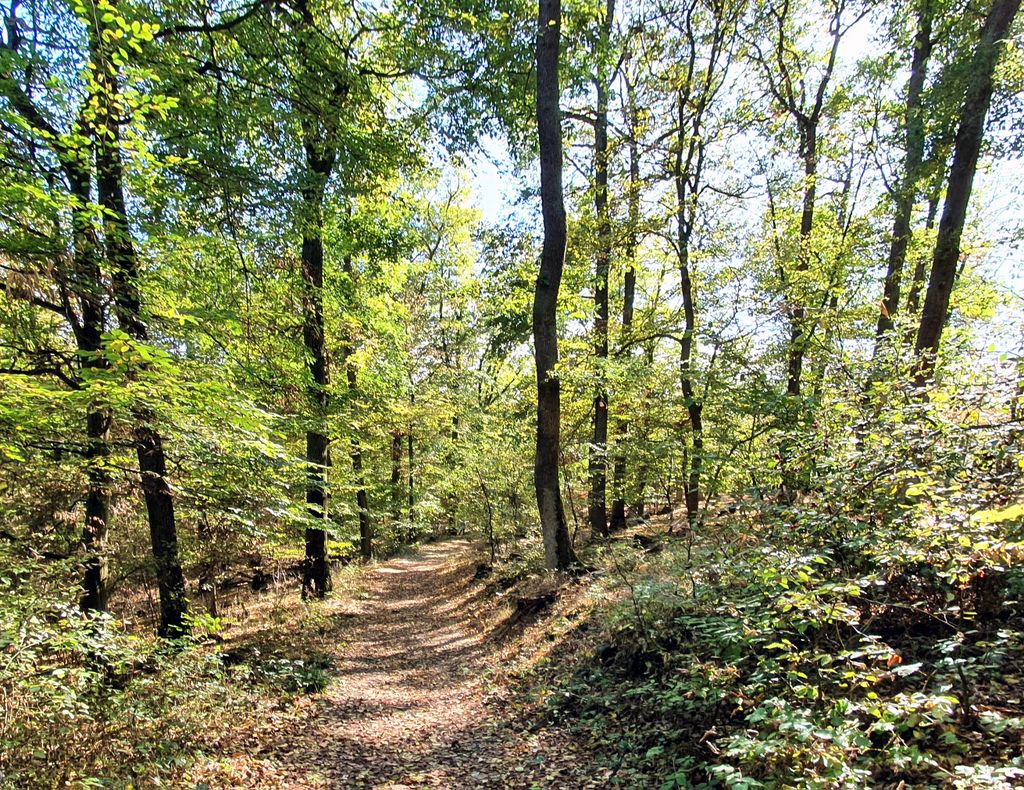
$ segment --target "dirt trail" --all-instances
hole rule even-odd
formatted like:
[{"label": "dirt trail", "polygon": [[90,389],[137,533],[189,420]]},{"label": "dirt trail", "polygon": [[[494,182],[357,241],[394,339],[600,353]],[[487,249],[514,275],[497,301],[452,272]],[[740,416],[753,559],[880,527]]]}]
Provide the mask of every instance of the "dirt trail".
[{"label": "dirt trail", "polygon": [[471,545],[459,540],[427,545],[415,555],[368,569],[363,578],[363,594],[336,651],[337,673],[334,681],[317,701],[314,715],[300,731],[282,733],[273,757],[294,778],[294,787],[363,788],[572,788],[608,786],[607,774],[589,761],[566,734],[548,731],[539,734],[520,731],[495,704],[486,704],[485,673],[501,659],[498,646],[487,640],[471,614],[473,558]]}]

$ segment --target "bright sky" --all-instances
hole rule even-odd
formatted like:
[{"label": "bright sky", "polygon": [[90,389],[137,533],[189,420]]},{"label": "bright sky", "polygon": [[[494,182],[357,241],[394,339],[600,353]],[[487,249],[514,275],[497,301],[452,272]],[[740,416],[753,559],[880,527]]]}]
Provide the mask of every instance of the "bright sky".
[{"label": "bright sky", "polygon": [[[985,345],[993,345],[997,354],[1024,355],[1024,266],[1020,265],[1024,241],[1024,159],[1005,159],[998,162],[983,162],[975,181],[970,214],[988,233],[991,245],[981,265],[996,286],[1008,298],[1008,304],[1001,307],[982,339]],[[515,206],[524,182],[513,172],[504,141],[489,137],[470,163],[471,191],[474,205],[482,212],[485,223],[500,223],[512,212],[519,217],[535,215],[539,227],[539,204],[531,206]],[[871,50],[875,20],[865,19],[848,33],[843,48],[848,62]],[[879,261],[880,269],[885,261]]]}]

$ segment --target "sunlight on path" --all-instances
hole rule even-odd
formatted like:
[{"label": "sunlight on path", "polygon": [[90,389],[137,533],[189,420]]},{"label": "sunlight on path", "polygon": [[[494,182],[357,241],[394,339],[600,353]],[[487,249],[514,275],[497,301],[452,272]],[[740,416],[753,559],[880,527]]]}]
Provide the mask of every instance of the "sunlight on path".
[{"label": "sunlight on path", "polygon": [[497,647],[487,642],[470,614],[472,549],[466,541],[449,541],[424,547],[415,557],[398,559],[367,572],[363,578],[367,595],[336,653],[337,678],[319,699],[308,726],[300,732],[283,733],[275,756],[295,779],[293,787],[401,789],[428,787],[459,788],[606,787],[605,775],[585,777],[587,760],[573,756],[573,742],[564,735],[518,733],[512,724],[485,704],[482,674],[497,661]]}]

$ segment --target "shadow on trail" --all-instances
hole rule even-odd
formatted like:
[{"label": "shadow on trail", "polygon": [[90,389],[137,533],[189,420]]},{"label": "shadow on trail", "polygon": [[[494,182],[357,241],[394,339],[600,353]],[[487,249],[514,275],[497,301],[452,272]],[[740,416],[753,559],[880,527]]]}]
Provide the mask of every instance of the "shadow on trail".
[{"label": "shadow on trail", "polygon": [[485,704],[483,676],[499,659],[497,645],[487,640],[472,613],[477,592],[472,583],[472,547],[465,540],[426,545],[416,556],[398,559],[368,571],[363,579],[368,596],[362,603],[363,613],[346,621],[342,644],[336,654],[337,678],[320,698],[302,730],[283,734],[274,757],[293,775],[306,777],[299,787],[374,788],[446,787],[453,788],[609,787],[608,775],[579,754],[576,742],[561,732],[522,733],[502,712]]}]

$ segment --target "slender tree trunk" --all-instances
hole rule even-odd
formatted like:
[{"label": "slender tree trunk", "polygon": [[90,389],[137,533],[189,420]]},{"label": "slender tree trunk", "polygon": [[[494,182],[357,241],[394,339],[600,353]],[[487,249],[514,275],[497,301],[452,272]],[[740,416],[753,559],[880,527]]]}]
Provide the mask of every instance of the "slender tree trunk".
[{"label": "slender tree trunk", "polygon": [[[356,494],[358,514],[360,542],[360,556],[365,562],[373,558],[373,537],[369,511],[368,494],[366,489],[363,468],[363,460],[360,441],[354,437],[352,443],[351,458],[357,486]],[[351,365],[348,369],[348,382],[351,391],[356,389],[356,370]]]},{"label": "slender tree trunk", "polygon": [[[145,424],[136,427],[135,436],[143,489],[149,521],[152,549],[155,561],[161,607],[161,622],[159,632],[161,636],[173,636],[186,632],[185,619],[187,612],[184,578],[179,557],[174,505],[167,479],[166,459],[160,433]],[[136,418],[152,417],[145,413]]]},{"label": "slender tree trunk", "polygon": [[[83,611],[106,611],[109,597],[109,572],[106,554],[106,544],[110,521],[111,478],[107,468],[111,419],[110,410],[100,403],[93,402],[86,411],[86,443],[87,485],[82,542],[86,555],[80,604]],[[103,301],[100,242],[86,207],[91,202],[88,179],[83,175],[75,178],[71,186],[76,203],[72,213],[74,279],[80,302],[80,324],[73,326],[83,370],[105,370],[109,366],[102,354],[102,339],[106,318],[106,311]]]},{"label": "slender tree trunk", "polygon": [[[139,281],[139,263],[128,223],[123,187],[123,170],[120,149],[120,132],[118,115],[121,111],[116,77],[107,61],[105,49],[98,45],[99,31],[94,31],[93,54],[99,86],[97,97],[100,108],[96,138],[97,181],[99,201],[104,210],[104,236],[113,287],[115,311],[120,327],[134,342],[145,345],[149,342],[148,329],[143,319]],[[153,556],[160,597],[161,619],[158,631],[161,636],[175,636],[186,632],[185,620],[187,609],[184,579],[179,557],[174,505],[167,477],[166,458],[161,435],[153,425],[155,416],[150,409],[138,405],[133,411],[133,437],[138,459],[142,489],[147,511]]]},{"label": "slender tree trunk", "polygon": [[480,479],[480,486],[483,497],[487,522],[487,533],[490,559],[490,563],[493,565],[496,555],[496,544],[494,532],[494,515],[488,489],[485,483]]},{"label": "slender tree trunk", "polygon": [[216,548],[213,538],[213,533],[207,516],[205,512],[200,515],[197,527],[197,536],[207,555],[208,559],[204,561],[199,574],[198,583],[199,590],[206,595],[208,614],[212,617],[219,617],[219,610],[217,576],[219,563],[216,556]]},{"label": "slender tree trunk", "polygon": [[[638,240],[640,185],[638,131],[639,124],[631,85],[627,81],[626,85],[629,132],[629,142],[628,229],[627,228],[623,290],[622,335],[624,345],[630,343],[634,311],[636,276],[636,254]],[[626,527],[625,481],[627,468],[625,451],[622,445],[628,436],[630,423],[623,417],[618,425],[613,476],[614,499],[612,504],[611,530],[620,530]]]},{"label": "slender tree trunk", "polygon": [[[448,525],[447,529],[449,534],[454,535],[458,533],[458,502],[454,492],[449,491],[444,498],[444,502]],[[447,455],[446,462],[449,468],[454,470],[459,466],[457,455],[457,448],[459,436],[459,418],[457,414],[452,416],[452,424],[450,436],[451,443]]]},{"label": "slender tree trunk", "polygon": [[327,185],[336,157],[334,150],[317,142],[313,122],[307,122],[304,132],[306,171],[301,188],[303,201],[301,267],[303,286],[303,339],[310,378],[308,395],[312,424],[306,433],[306,500],[309,518],[315,523],[305,529],[305,554],[302,582],[302,596],[322,598],[332,589],[327,547],[328,498],[327,477],[331,466],[330,443],[326,425],[330,404],[330,366],[326,348],[323,300],[324,254],[323,231],[324,224],[323,205]]},{"label": "slender tree trunk", "polygon": [[391,514],[393,524],[401,520],[402,484],[402,461],[405,436],[396,430],[392,435],[391,448],[391,461],[392,465],[390,485],[391,495]]},{"label": "slender tree trunk", "polygon": [[408,486],[408,519],[411,526],[415,521],[414,454],[414,442],[412,426],[410,425],[407,438]]},{"label": "slender tree trunk", "polygon": [[[804,410],[801,398],[804,361],[810,338],[813,330],[807,319],[807,311],[805,305],[806,293],[801,292],[802,284],[798,282],[795,286],[791,282],[789,287],[790,311],[790,334],[788,348],[786,396],[789,405],[784,418],[792,426],[797,425]],[[814,222],[817,170],[817,116],[799,121],[801,146],[804,164],[804,181],[799,242],[800,246],[796,268],[798,273],[808,272],[810,266],[812,233]],[[804,487],[801,477],[801,470],[794,468],[792,440],[784,436],[779,446],[781,473],[780,495],[785,500],[792,501],[796,491]]]},{"label": "slender tree trunk", "polygon": [[882,301],[876,328],[875,356],[877,356],[884,336],[893,330],[895,315],[899,307],[904,264],[911,235],[911,219],[918,192],[918,185],[925,147],[925,129],[921,102],[932,45],[932,0],[920,0],[920,5],[905,108],[905,147],[904,171],[896,196],[895,213]]},{"label": "slender tree trunk", "polygon": [[[596,81],[596,107],[594,161],[594,202],[597,225],[597,243],[594,292],[595,301],[594,352],[597,368],[592,439],[590,444],[588,468],[590,487],[588,506],[588,522],[593,535],[608,536],[608,517],[606,499],[607,475],[608,404],[605,370],[609,351],[608,329],[609,321],[609,270],[612,251],[612,239],[608,203],[608,83],[603,74]],[[608,0],[603,27],[602,43],[607,46],[614,13],[614,0]]]},{"label": "slender tree trunk", "polygon": [[88,486],[85,505],[85,522],[82,539],[86,554],[82,594],[80,605],[83,611],[106,611],[109,595],[109,570],[105,552],[108,527],[110,520],[110,477],[105,468],[109,452],[110,413],[108,409],[93,406],[87,412],[87,439],[86,454]]},{"label": "slender tree trunk", "polygon": [[[814,293],[813,278],[806,277],[816,256],[812,235],[814,226],[819,153],[818,136],[821,117],[827,106],[828,87],[835,70],[841,39],[850,27],[841,18],[850,5],[841,2],[831,6],[828,24],[831,41],[830,53],[823,64],[787,62],[793,43],[786,29],[786,20],[790,7],[785,5],[781,14],[773,14],[765,22],[777,28],[773,36],[771,58],[761,60],[767,71],[769,88],[781,110],[785,111],[795,123],[798,136],[798,155],[803,165],[802,200],[798,249],[795,255],[795,277],[788,277],[783,269],[781,284],[785,293],[789,323],[789,333],[786,356],[786,396],[782,417],[782,428],[791,430],[799,426],[805,410],[801,395],[805,357],[819,319],[808,315],[807,307]],[[791,435],[782,435],[779,448],[781,477],[779,494],[786,500],[804,486],[799,469],[794,468],[794,447]],[[813,73],[818,78],[816,87],[807,82]]]},{"label": "slender tree trunk", "polygon": [[561,0],[539,0],[536,48],[537,84],[537,118],[541,171],[541,198],[544,232],[539,275],[536,282],[532,316],[538,396],[537,437],[534,480],[544,541],[546,564],[550,570],[566,570],[577,562],[566,523],[559,482],[560,434],[560,384],[557,376],[558,348],[556,311],[567,240],[566,218],[562,185],[562,149],[559,72]]},{"label": "slender tree trunk", "polygon": [[[802,273],[809,270],[810,243],[813,227],[816,193],[817,161],[817,130],[816,121],[801,122],[801,143],[804,165],[804,185],[801,216],[800,235],[801,250],[798,256],[797,271]],[[795,399],[801,395],[801,383],[804,360],[809,339],[809,329],[806,324],[806,311],[803,294],[793,292],[790,297],[793,302],[790,313],[790,337],[787,370],[787,395]]]},{"label": "slender tree trunk", "polygon": [[930,274],[916,342],[916,351],[919,359],[914,376],[916,386],[922,387],[933,374],[960,256],[960,242],[984,133],[984,127],[992,96],[994,71],[1005,44],[1005,39],[1020,6],[1021,0],[994,0],[981,30],[978,44],[972,59],[969,81],[960,116],[960,125],[955,139],[953,156]]},{"label": "slender tree trunk", "polygon": [[[692,450],[684,467],[684,498],[689,526],[694,529],[699,515],[700,483],[704,452],[703,431],[703,406],[696,394],[693,385],[693,364],[696,323],[695,297],[690,268],[689,244],[692,232],[692,219],[687,192],[692,156],[691,142],[686,140],[686,100],[680,93],[677,104],[679,131],[678,147],[675,158],[675,182],[677,202],[677,255],[684,315],[684,330],[680,345],[680,363],[679,372],[682,397],[689,416]],[[691,154],[684,158],[684,152],[689,147]]]},{"label": "slender tree trunk", "polygon": [[[634,517],[643,520],[646,516],[646,494],[651,470],[649,461],[645,459],[638,466],[635,484],[633,508]],[[645,360],[648,367],[653,366],[655,347],[654,343],[647,343],[645,350]],[[641,425],[638,435],[645,435],[646,425]]]},{"label": "slender tree trunk", "polygon": [[[361,444],[357,435],[352,436],[350,454],[357,488],[356,492],[360,541],[360,556],[365,562],[373,558],[373,539],[368,500],[364,477]],[[353,349],[350,343],[346,343],[342,351],[346,372],[349,397],[354,400],[358,392],[357,370],[351,359]],[[345,256],[344,261],[344,272],[351,280],[354,275],[351,256]]]},{"label": "slender tree trunk", "polygon": [[691,528],[695,527],[699,515],[700,495],[700,483],[704,453],[703,430],[703,405],[696,395],[692,381],[693,347],[695,324],[693,289],[688,262],[688,253],[684,247],[680,254],[680,273],[683,296],[686,326],[680,346],[680,376],[681,390],[689,418],[692,446],[685,478],[684,499],[687,511],[687,517]]}]

